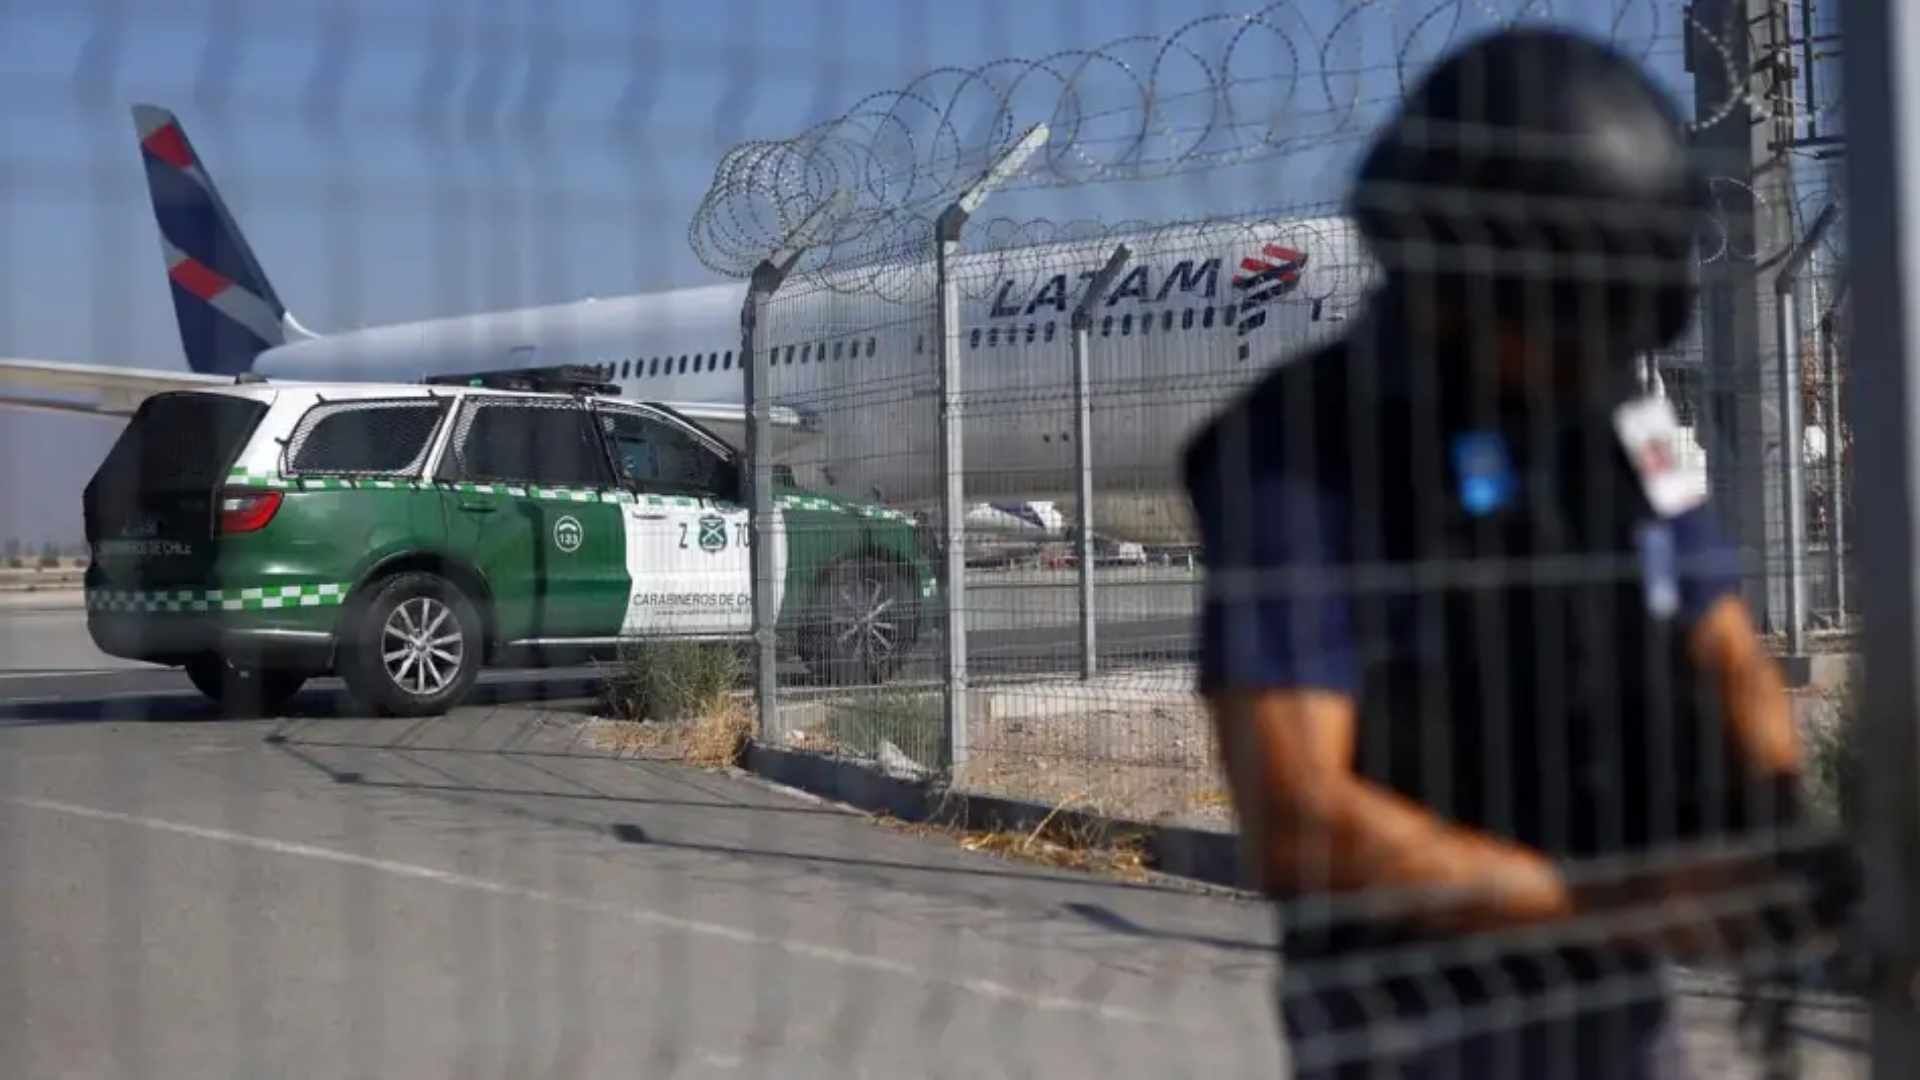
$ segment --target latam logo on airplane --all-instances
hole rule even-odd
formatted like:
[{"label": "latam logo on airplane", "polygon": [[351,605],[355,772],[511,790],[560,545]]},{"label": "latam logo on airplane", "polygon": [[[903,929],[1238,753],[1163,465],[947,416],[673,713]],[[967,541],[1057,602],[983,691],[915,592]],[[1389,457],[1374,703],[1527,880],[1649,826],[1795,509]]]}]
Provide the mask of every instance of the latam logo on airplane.
[{"label": "latam logo on airplane", "polygon": [[[1308,258],[1305,252],[1278,244],[1266,244],[1255,254],[1242,259],[1231,283],[1238,296],[1236,331],[1242,337],[1265,324],[1265,306],[1297,289]],[[1222,260],[1214,258],[1201,261],[1183,259],[1157,274],[1152,264],[1136,264],[1109,292],[1103,305],[1111,309],[1130,299],[1141,305],[1162,305],[1178,298],[1215,299]],[[1055,274],[1029,293],[1018,279],[1005,279],[997,291],[990,315],[994,319],[1030,317],[1041,312],[1067,313],[1071,300],[1080,293],[1066,274]],[[1080,285],[1095,275],[1093,270],[1078,274]]]},{"label": "latam logo on airplane", "polygon": [[[1233,287],[1240,295],[1238,320],[1235,324],[1236,335],[1242,339],[1239,349],[1240,360],[1250,359],[1251,349],[1245,338],[1265,323],[1267,317],[1266,304],[1296,291],[1308,258],[1305,252],[1278,244],[1266,244],[1258,255],[1244,258],[1232,282]],[[1312,317],[1319,319],[1318,303]]]},{"label": "latam logo on airplane", "polygon": [[[1140,304],[1164,304],[1176,292],[1210,300],[1216,295],[1221,259],[1213,258],[1197,263],[1191,259],[1177,262],[1156,278],[1152,264],[1141,263],[1133,267],[1105,297],[1105,306],[1111,308],[1131,298]],[[991,312],[993,318],[1025,317],[1047,310],[1063,314],[1068,311],[1071,300],[1081,294],[1079,288],[1070,288],[1069,275],[1056,273],[1031,294],[1019,291],[1023,283],[1017,279],[1005,279],[997,292]],[[1079,285],[1096,275],[1093,269],[1078,273]]]}]

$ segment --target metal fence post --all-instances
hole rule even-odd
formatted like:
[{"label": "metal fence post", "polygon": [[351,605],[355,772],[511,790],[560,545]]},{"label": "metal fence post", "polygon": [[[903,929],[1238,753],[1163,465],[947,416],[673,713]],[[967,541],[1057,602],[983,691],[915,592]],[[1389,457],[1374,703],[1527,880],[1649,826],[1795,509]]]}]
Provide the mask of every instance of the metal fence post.
[{"label": "metal fence post", "polygon": [[965,548],[964,405],[961,365],[959,295],[953,267],[964,225],[991,192],[1011,177],[1048,138],[1046,125],[1035,125],[937,218],[935,226],[940,410],[944,564],[942,578],[945,609],[944,719],[949,741],[951,766],[956,775],[968,758],[967,722],[970,711],[967,670]]},{"label": "metal fence post", "polygon": [[1827,394],[1828,568],[1837,627],[1845,626],[1847,608],[1845,545],[1847,533],[1844,521],[1846,479],[1844,475],[1842,430],[1843,426],[1843,409],[1841,397],[1840,350],[1835,341],[1835,323],[1848,299],[1849,279],[1843,277],[1821,322],[1821,337]]},{"label": "metal fence post", "polygon": [[1847,56],[1843,69],[1848,114],[1848,213],[1853,309],[1871,314],[1852,323],[1849,413],[1864,445],[1875,448],[1856,463],[1859,556],[1864,578],[1875,583],[1860,596],[1865,679],[1858,718],[1861,739],[1863,856],[1867,883],[1864,948],[1892,974],[1873,986],[1872,1052],[1873,1076],[1920,1076],[1920,1013],[1914,980],[1920,945],[1920,731],[1916,731],[1920,677],[1920,429],[1920,289],[1920,205],[1907,195],[1920,196],[1920,73],[1907,59],[1920,52],[1920,7],[1877,0],[1848,0],[1840,11]]},{"label": "metal fence post", "polygon": [[1071,316],[1075,396],[1075,421],[1074,436],[1077,446],[1078,579],[1081,677],[1090,680],[1097,672],[1096,608],[1094,582],[1093,507],[1093,462],[1091,440],[1090,374],[1088,360],[1092,309],[1131,255],[1125,245],[1118,245],[1104,266],[1089,282]]},{"label": "metal fence post", "polygon": [[744,399],[747,415],[745,451],[749,466],[748,491],[752,617],[752,637],[755,647],[757,732],[760,739],[768,740],[776,734],[778,713],[778,610],[774,603],[774,544],[778,542],[774,526],[773,463],[771,431],[770,356],[762,337],[772,299],[824,223],[843,212],[850,199],[841,191],[804,218],[782,247],[774,251],[754,269],[741,313]]},{"label": "metal fence post", "polygon": [[1800,274],[1838,213],[1838,203],[1827,203],[1805,234],[1795,245],[1775,279],[1775,308],[1780,388],[1782,475],[1786,556],[1785,605],[1789,652],[1796,657],[1805,653],[1806,602],[1805,565],[1805,486],[1802,431],[1800,331],[1796,287]]}]

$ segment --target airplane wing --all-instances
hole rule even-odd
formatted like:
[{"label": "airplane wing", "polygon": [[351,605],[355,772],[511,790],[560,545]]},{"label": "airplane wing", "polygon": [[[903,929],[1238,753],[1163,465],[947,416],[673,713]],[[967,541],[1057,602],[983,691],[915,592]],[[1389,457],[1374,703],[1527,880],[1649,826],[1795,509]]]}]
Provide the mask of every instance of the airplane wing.
[{"label": "airplane wing", "polygon": [[232,385],[233,377],[178,370],[147,369],[26,359],[0,358],[0,407],[126,418],[149,396],[165,391]]}]

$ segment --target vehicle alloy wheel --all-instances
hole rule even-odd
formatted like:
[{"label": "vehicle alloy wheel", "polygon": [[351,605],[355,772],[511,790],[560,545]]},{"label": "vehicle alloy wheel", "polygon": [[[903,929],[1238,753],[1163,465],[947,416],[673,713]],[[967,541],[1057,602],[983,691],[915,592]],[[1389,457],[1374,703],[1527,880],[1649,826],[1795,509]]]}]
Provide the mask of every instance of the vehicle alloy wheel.
[{"label": "vehicle alloy wheel", "polygon": [[439,694],[452,684],[464,664],[467,644],[460,622],[449,604],[434,596],[420,595],[403,601],[394,607],[385,622],[381,639],[382,661],[389,678],[403,692],[423,697]]},{"label": "vehicle alloy wheel", "polygon": [[377,713],[400,716],[441,715],[464,698],[477,677],[482,658],[482,624],[474,604],[450,581],[427,572],[404,572],[364,587],[368,594],[352,602],[340,651],[340,670],[355,698]]},{"label": "vehicle alloy wheel", "polygon": [[828,569],[820,589],[821,621],[812,637],[809,664],[827,682],[839,685],[883,681],[893,673],[917,636],[919,617],[917,598],[906,570],[892,561],[869,558],[837,563]]}]

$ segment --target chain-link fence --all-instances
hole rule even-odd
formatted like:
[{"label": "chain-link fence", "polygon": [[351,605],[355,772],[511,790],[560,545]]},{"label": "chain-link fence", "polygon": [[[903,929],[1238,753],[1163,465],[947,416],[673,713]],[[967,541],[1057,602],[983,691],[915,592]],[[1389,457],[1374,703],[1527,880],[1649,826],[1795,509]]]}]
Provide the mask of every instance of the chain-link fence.
[{"label": "chain-link fence", "polygon": [[[0,154],[0,377],[18,546],[85,542],[79,565],[0,569],[0,859],[17,885],[0,913],[0,1040],[11,1075],[458,1071],[490,1075],[1272,1075],[1447,1053],[1438,1075],[1631,1075],[1655,1057],[1713,1075],[1865,1075],[1871,983],[1842,897],[1864,789],[1907,790],[1854,734],[1864,570],[1854,471],[1851,281],[1838,13],[1816,2],[1277,4],[1241,11],[955,9],[846,2],[734,11],[201,10],[16,5],[1,12],[14,135]],[[1668,142],[1627,76],[1556,43],[1433,94],[1435,66],[1494,29],[1550,24],[1608,43],[1678,109]],[[1684,213],[1640,191],[1683,157],[1704,183]],[[1445,115],[1369,157],[1420,88]],[[157,224],[164,274],[140,275]]]}]

